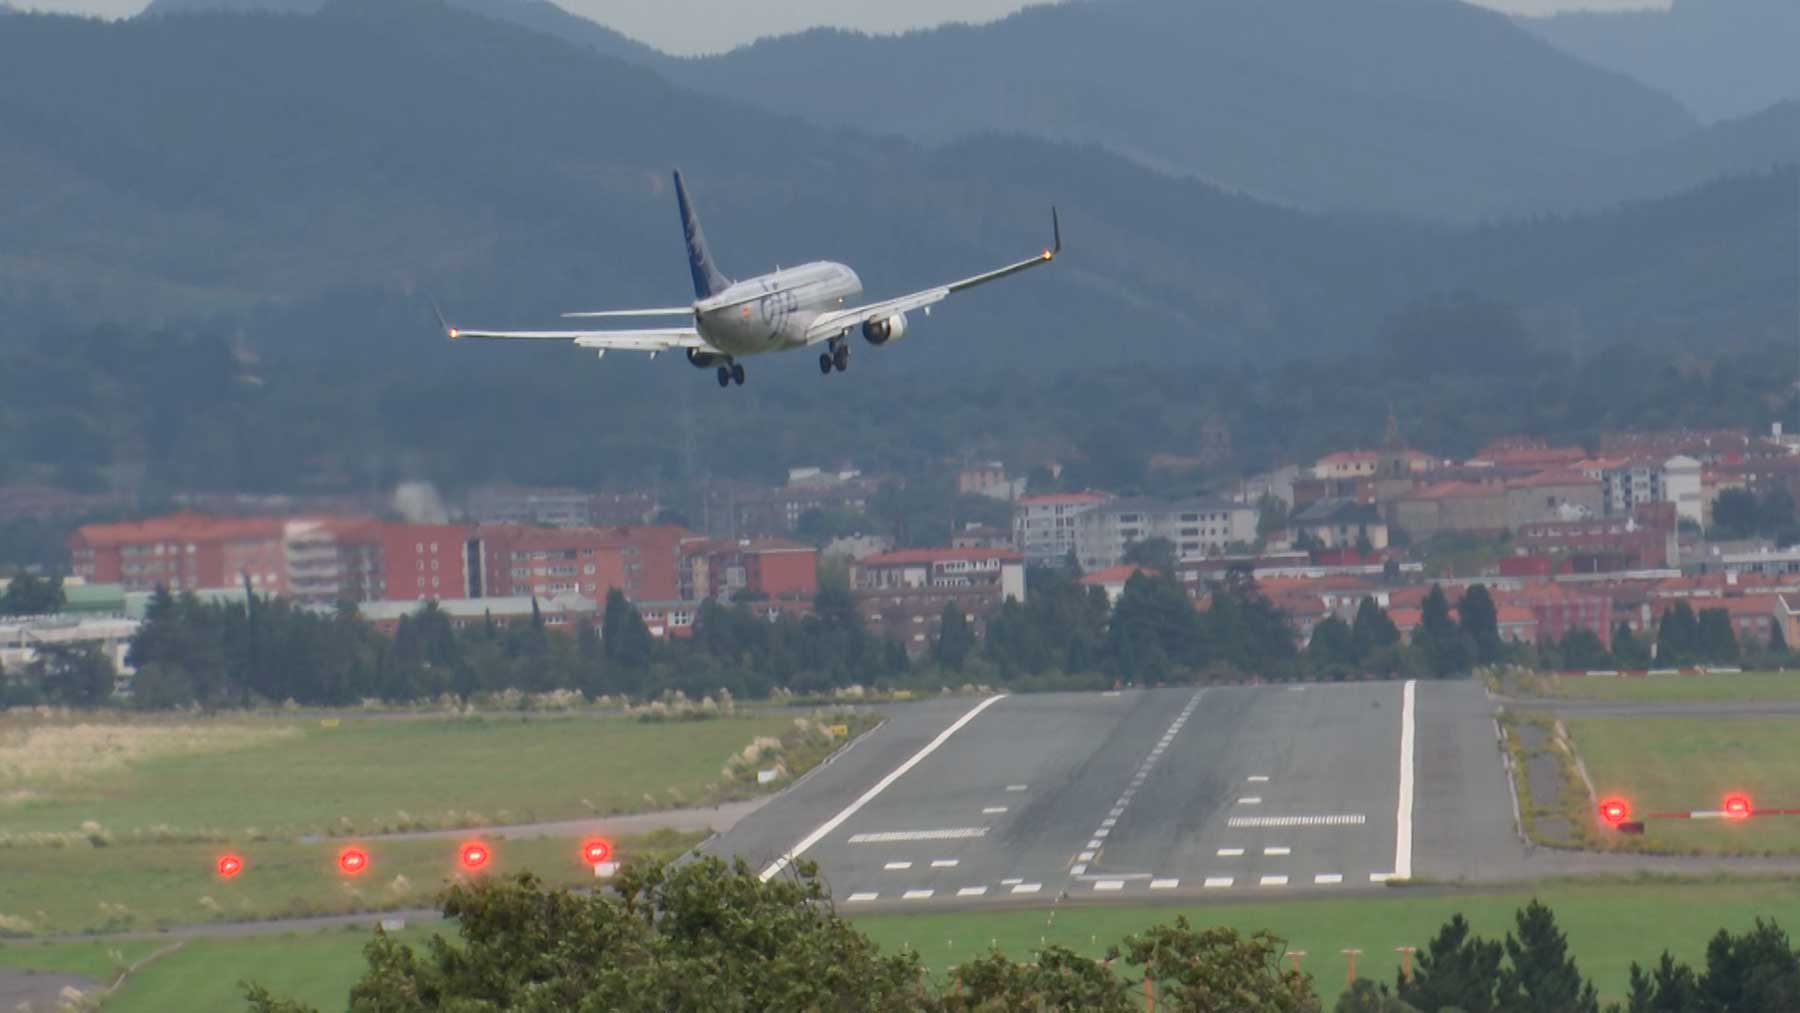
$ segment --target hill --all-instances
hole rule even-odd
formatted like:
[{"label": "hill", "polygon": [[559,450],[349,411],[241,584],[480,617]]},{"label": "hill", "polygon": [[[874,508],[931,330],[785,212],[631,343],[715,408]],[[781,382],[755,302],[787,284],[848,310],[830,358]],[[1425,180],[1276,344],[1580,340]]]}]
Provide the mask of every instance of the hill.
[{"label": "hill", "polygon": [[1563,54],[1491,11],[1443,0],[1094,0],[1029,8],[998,22],[876,37],[825,29],[761,42],[717,57],[676,61],[666,72],[678,82],[828,124],[897,132],[929,143],[994,128],[1100,145],[1143,163],[1298,207],[1373,211],[1467,220],[1590,162],[1672,140],[1693,127],[1692,117],[1669,97]]},{"label": "hill", "polygon": [[1800,99],[1800,61],[1794,58],[1800,43],[1800,5],[1790,0],[1676,0],[1668,10],[1569,13],[1546,18],[1520,18],[1518,24],[1558,47],[1591,63],[1622,73],[1673,95],[1707,120],[1742,117],[1783,100]]}]

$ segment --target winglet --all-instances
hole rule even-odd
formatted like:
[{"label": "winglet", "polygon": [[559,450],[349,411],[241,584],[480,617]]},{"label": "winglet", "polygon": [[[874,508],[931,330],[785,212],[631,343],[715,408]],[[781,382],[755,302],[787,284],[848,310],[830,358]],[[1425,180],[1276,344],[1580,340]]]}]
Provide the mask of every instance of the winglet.
[{"label": "winglet", "polygon": [[449,323],[437,302],[434,298],[431,302],[434,313],[449,340],[457,340],[459,336],[459,331]]},{"label": "winglet", "polygon": [[1062,246],[1059,217],[1056,207],[1052,204],[1053,236],[1053,246],[1043,252],[1042,259],[1046,261],[1052,260],[1055,256],[1061,252]]}]

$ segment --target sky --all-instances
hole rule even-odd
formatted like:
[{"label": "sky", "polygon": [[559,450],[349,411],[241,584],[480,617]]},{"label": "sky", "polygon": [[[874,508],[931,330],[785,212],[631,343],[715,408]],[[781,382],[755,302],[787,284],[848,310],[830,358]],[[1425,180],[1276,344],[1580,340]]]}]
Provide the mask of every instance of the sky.
[{"label": "sky", "polygon": [[[785,34],[824,25],[876,32],[896,32],[955,20],[977,22],[998,19],[1026,5],[1026,0],[864,0],[553,0],[564,7],[671,53],[690,54],[722,51],[764,36]],[[1667,6],[1669,0],[1474,0],[1482,5],[1514,13],[1545,14],[1574,9],[1622,9]],[[14,6],[116,17],[130,16],[143,8],[148,0],[9,0]]]}]

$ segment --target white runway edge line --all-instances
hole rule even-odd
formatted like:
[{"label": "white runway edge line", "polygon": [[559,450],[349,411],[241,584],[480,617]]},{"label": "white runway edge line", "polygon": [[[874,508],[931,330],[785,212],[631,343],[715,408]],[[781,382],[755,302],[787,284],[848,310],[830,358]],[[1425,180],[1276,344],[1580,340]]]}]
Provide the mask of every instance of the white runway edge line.
[{"label": "white runway edge line", "polygon": [[921,749],[830,820],[820,826],[764,870],[759,877],[765,882],[772,879],[819,841],[835,830],[892,784],[935,751],[953,735],[989,707],[1007,697],[1005,693],[984,700],[962,716]]},{"label": "white runway edge line", "polygon": [[1399,795],[1396,817],[1396,850],[1393,879],[1410,880],[1412,871],[1413,844],[1415,699],[1417,680],[1408,680],[1403,686],[1403,699],[1399,764]]}]

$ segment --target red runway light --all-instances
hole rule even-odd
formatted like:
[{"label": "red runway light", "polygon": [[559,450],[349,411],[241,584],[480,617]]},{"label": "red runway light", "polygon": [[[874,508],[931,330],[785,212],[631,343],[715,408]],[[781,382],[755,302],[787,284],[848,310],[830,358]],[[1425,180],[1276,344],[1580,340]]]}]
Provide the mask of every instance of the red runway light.
[{"label": "red runway light", "polygon": [[1749,817],[1753,811],[1750,801],[1747,796],[1740,794],[1732,794],[1725,797],[1722,808],[1727,818],[1740,819]]},{"label": "red runway light", "polygon": [[485,845],[478,843],[464,844],[460,852],[460,860],[464,868],[472,871],[477,870],[486,865],[491,856],[491,852]]},{"label": "red runway light", "polygon": [[341,852],[338,859],[338,864],[341,871],[349,875],[357,875],[366,869],[369,863],[369,858],[365,851],[354,848],[349,848]]},{"label": "red runway light", "polygon": [[1608,799],[1601,802],[1599,812],[1602,820],[1607,824],[1615,827],[1627,821],[1630,815],[1629,805],[1625,801],[1618,799]]},{"label": "red runway light", "polygon": [[598,866],[608,861],[612,853],[612,849],[609,843],[603,840],[595,839],[584,842],[582,849],[583,860],[590,865]]},{"label": "red runway light", "polygon": [[222,878],[228,879],[233,877],[243,870],[244,862],[239,856],[228,854],[219,858],[217,862],[217,873]]}]

